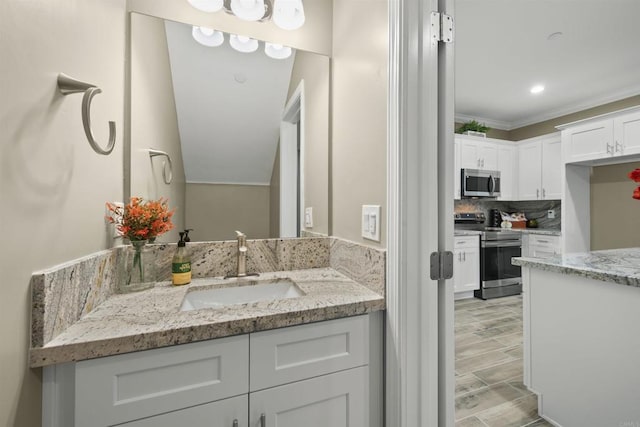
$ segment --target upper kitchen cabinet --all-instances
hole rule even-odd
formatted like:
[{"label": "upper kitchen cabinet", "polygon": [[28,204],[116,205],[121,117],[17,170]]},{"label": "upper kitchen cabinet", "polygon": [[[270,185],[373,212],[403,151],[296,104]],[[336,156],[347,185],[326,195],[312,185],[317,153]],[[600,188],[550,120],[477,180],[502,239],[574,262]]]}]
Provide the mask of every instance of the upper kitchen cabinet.
[{"label": "upper kitchen cabinet", "polygon": [[519,174],[518,179],[519,185],[518,200],[546,200],[561,199],[562,194],[561,170],[562,166],[561,155],[561,139],[559,133],[524,141],[518,144],[519,166]]},{"label": "upper kitchen cabinet", "polygon": [[489,170],[498,170],[498,152],[497,145],[494,143],[471,137],[463,137],[455,136],[460,142],[460,167],[463,168]]},{"label": "upper kitchen cabinet", "polygon": [[454,200],[461,200],[461,172],[460,161],[460,141],[456,138],[454,141]]},{"label": "upper kitchen cabinet", "polygon": [[501,174],[501,192],[498,200],[517,200],[517,192],[518,188],[517,183],[517,148],[516,144],[506,143],[497,146],[498,154],[498,165],[497,170],[499,170]]},{"label": "upper kitchen cabinet", "polygon": [[589,163],[606,164],[608,159],[612,159],[611,164],[622,160],[617,157],[640,155],[640,111],[635,108],[611,114],[568,124],[559,127],[562,131],[564,163]]}]

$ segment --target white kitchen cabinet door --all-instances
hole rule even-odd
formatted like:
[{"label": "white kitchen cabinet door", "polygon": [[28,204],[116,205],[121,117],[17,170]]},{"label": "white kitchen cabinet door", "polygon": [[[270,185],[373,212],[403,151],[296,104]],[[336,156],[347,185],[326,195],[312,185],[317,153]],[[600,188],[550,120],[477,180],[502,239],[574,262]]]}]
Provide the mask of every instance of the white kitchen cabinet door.
[{"label": "white kitchen cabinet door", "polygon": [[480,281],[480,253],[478,236],[456,236],[454,239],[454,293],[466,292],[479,289]]},{"label": "white kitchen cabinet door", "polygon": [[489,170],[493,171],[498,170],[498,148],[497,144],[489,142],[480,142],[478,145],[478,155],[481,165],[480,169]]},{"label": "white kitchen cabinet door", "polygon": [[516,146],[501,145],[497,147],[498,162],[497,169],[501,174],[500,184],[501,186],[501,194],[498,200],[516,200],[517,180],[516,176],[517,148]]},{"label": "white kitchen cabinet door", "polygon": [[193,407],[123,424],[120,426],[127,427],[174,427],[178,426],[193,427],[248,427],[248,394],[240,396]]},{"label": "white kitchen cabinet door", "polygon": [[640,154],[640,112],[637,112],[620,117],[614,119],[614,134],[615,136],[614,147],[616,155],[625,155]]},{"label": "white kitchen cabinet door", "polygon": [[613,139],[613,124],[612,120],[603,120],[569,128],[563,131],[562,137],[565,151],[564,162],[569,163],[585,161],[609,157],[613,155],[615,146]]},{"label": "white kitchen cabinet door", "polygon": [[461,154],[460,144],[459,140],[455,139],[454,142],[454,200],[461,200],[461,162],[460,158]]},{"label": "white kitchen cabinet door", "polygon": [[481,169],[481,165],[480,160],[478,156],[478,141],[473,141],[461,139],[460,142],[460,168]]},{"label": "white kitchen cabinet door", "polygon": [[558,135],[551,138],[542,140],[541,180],[541,184],[542,190],[541,199],[550,200],[557,200],[561,199],[562,195],[561,168],[563,167],[561,158],[562,150],[561,137]]},{"label": "white kitchen cabinet door", "polygon": [[518,182],[519,186],[518,197],[519,200],[539,200],[541,197],[541,175],[542,149],[539,141],[535,141],[528,143],[524,143],[519,146],[519,167]]},{"label": "white kitchen cabinet door", "polygon": [[[281,427],[369,427],[368,394],[368,367],[360,367],[336,373],[322,376],[256,392],[249,394],[249,418],[250,426]],[[260,421],[264,416],[264,422]]]}]

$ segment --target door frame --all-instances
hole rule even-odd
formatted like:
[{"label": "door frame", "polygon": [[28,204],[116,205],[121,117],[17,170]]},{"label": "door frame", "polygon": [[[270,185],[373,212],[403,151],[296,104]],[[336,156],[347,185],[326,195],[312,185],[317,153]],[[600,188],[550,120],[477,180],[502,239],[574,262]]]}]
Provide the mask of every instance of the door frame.
[{"label": "door frame", "polygon": [[[304,226],[303,220],[304,216],[304,162],[305,130],[305,99],[304,80],[301,80],[284,107],[280,128],[280,237],[298,237],[298,223],[301,231]],[[298,162],[298,145],[300,150]],[[299,187],[298,184],[298,173],[299,175]]]},{"label": "door frame", "polygon": [[443,10],[453,16],[453,0],[389,0],[388,176],[387,185],[388,209],[386,361],[386,425],[397,427],[432,426],[450,427],[454,426],[454,402],[453,289],[451,280],[430,280],[429,253],[453,249],[453,183],[451,179],[453,171],[453,46],[440,47],[433,37],[435,29],[431,26],[431,11]]}]

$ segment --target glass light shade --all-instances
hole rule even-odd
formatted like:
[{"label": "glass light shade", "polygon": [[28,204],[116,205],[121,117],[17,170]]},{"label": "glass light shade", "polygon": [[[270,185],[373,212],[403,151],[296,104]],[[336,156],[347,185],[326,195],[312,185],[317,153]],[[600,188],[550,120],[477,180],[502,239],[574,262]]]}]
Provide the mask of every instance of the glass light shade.
[{"label": "glass light shade", "polygon": [[216,12],[222,9],[224,1],[222,0],[188,0],[189,3],[195,8],[201,11],[206,12]]},{"label": "glass light shade", "polygon": [[263,18],[266,12],[264,0],[231,0],[231,9],[234,14],[240,19],[248,21],[257,21]]},{"label": "glass light shade", "polygon": [[210,28],[204,27],[193,26],[192,33],[193,38],[199,43],[205,46],[212,47],[216,47],[222,45],[224,41],[224,35],[222,32],[214,30]]},{"label": "glass light shade", "polygon": [[292,53],[292,48],[278,44],[265,43],[265,54],[270,57],[276,59],[285,59],[290,57]]},{"label": "glass light shade", "polygon": [[255,52],[258,49],[259,45],[258,41],[250,38],[246,36],[231,34],[230,37],[230,45],[236,50],[240,52],[247,53]]},{"label": "glass light shade", "polygon": [[305,21],[305,15],[302,0],[274,0],[273,21],[278,27],[287,30],[294,30],[302,27]]}]

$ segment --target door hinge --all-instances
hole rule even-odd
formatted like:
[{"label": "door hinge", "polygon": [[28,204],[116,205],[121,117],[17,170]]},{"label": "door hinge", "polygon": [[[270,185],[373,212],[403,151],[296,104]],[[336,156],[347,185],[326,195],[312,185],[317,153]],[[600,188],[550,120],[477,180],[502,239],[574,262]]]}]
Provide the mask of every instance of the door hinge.
[{"label": "door hinge", "polygon": [[431,280],[438,280],[451,279],[453,276],[453,253],[450,251],[445,251],[443,252],[435,252],[431,253],[430,258],[430,276]]},{"label": "door hinge", "polygon": [[440,41],[445,43],[449,43],[453,42],[454,38],[454,23],[452,17],[443,13],[435,12],[431,12],[432,37],[434,41]]}]

